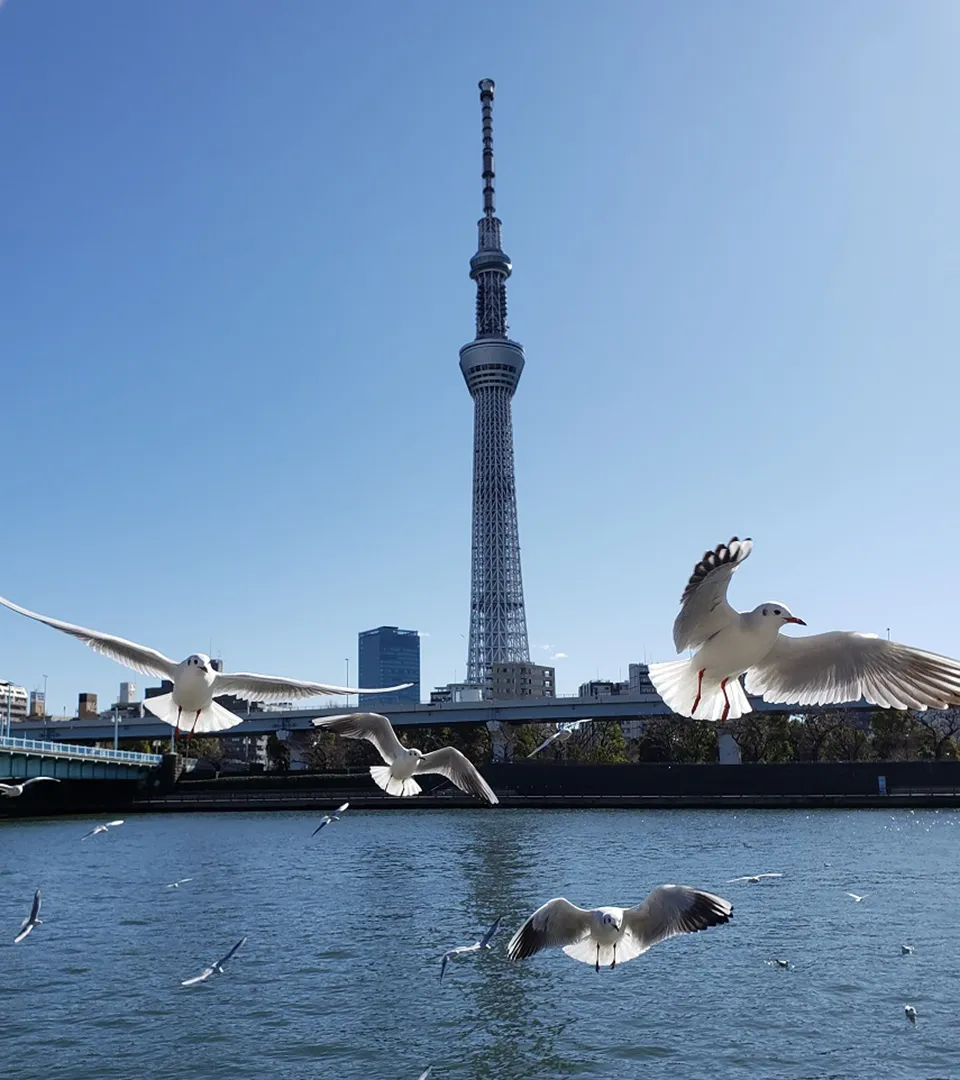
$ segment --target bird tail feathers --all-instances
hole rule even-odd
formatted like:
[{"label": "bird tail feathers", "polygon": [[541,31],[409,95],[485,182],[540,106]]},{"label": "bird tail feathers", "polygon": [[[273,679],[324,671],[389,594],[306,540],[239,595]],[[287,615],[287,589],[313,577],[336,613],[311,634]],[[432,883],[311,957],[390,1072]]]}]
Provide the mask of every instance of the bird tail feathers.
[{"label": "bird tail feathers", "polygon": [[412,779],[399,780],[393,776],[389,766],[374,766],[370,768],[371,776],[376,784],[388,794],[401,797],[412,796],[420,793],[421,789],[418,783]]},{"label": "bird tail feathers", "polygon": [[[726,702],[719,682],[705,677],[699,686],[698,670],[691,659],[649,665],[649,676],[657,692],[668,706],[676,713],[682,716],[713,721],[720,721],[728,700],[729,704],[728,720],[733,720],[753,711],[739,678],[730,678],[726,685]],[[700,691],[696,711],[692,708]]]},{"label": "bird tail feathers", "polygon": [[[194,728],[193,720],[195,713],[181,712],[179,719],[180,729],[189,731],[192,727],[196,734],[220,731],[234,727],[241,723],[241,718],[216,702],[212,702],[201,711]],[[144,700],[144,707],[160,720],[174,727],[178,725],[178,706],[174,703],[172,693]]]}]

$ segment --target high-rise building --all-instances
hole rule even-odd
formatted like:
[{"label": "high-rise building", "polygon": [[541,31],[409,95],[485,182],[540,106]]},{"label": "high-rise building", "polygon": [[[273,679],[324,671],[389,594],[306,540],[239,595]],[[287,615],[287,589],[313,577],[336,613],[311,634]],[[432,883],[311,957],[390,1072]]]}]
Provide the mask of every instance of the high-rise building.
[{"label": "high-rise building", "polygon": [[475,405],[470,619],[466,682],[492,690],[492,665],[529,662],[529,647],[523,593],[517,518],[511,402],[524,366],[523,346],[507,338],[506,282],[513,269],[501,246],[501,221],[495,216],[492,117],[494,82],[486,78],[479,83],[482,112],[483,152],[483,216],[478,223],[478,250],[470,262],[470,275],[477,287],[475,339],[460,350],[460,367]]},{"label": "high-rise building", "polygon": [[81,718],[98,716],[98,695],[95,693],[83,692],[79,694],[78,703],[78,717]]},{"label": "high-rise building", "polygon": [[124,706],[132,705],[137,703],[137,690],[136,683],[131,681],[120,682],[118,704]]},{"label": "high-rise building", "polygon": [[526,697],[555,697],[555,668],[527,662],[494,663],[491,667],[491,681],[488,694],[491,698],[499,700],[513,700]]},{"label": "high-rise building", "polygon": [[420,703],[420,639],[417,631],[400,629],[395,626],[382,626],[378,628],[362,632],[358,636],[358,685],[364,688],[375,688],[409,682],[413,685],[404,690],[383,694],[362,695],[362,706],[382,706],[401,702]]}]

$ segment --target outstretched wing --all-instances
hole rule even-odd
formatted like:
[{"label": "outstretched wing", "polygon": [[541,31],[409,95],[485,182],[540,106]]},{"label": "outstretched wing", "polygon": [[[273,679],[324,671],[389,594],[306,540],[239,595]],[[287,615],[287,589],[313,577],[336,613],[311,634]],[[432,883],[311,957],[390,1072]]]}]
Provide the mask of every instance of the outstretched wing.
[{"label": "outstretched wing", "polygon": [[727,544],[720,544],[712,551],[707,551],[695,567],[681,598],[681,610],[675,621],[673,633],[675,645],[678,652],[686,648],[696,648],[733,620],[737,614],[727,601],[727,589],[734,570],[750,555],[753,542],[748,538],[741,540],[734,536]]},{"label": "outstretched wing", "polygon": [[260,674],[240,672],[236,673],[218,673],[214,683],[214,694],[231,694],[243,700],[267,702],[310,698],[320,696],[393,692],[410,687],[410,683],[375,690],[358,688],[351,688]]},{"label": "outstretched wing", "polygon": [[38,920],[41,907],[41,893],[40,889],[37,889],[34,896],[31,910],[28,921],[32,923]]},{"label": "outstretched wing", "polygon": [[345,737],[356,739],[366,739],[372,743],[387,764],[392,764],[404,750],[388,718],[380,714],[370,713],[349,713],[330,717],[314,719],[313,725]]},{"label": "outstretched wing", "polygon": [[437,773],[443,775],[463,791],[485,799],[492,804],[498,804],[498,798],[469,759],[454,747],[446,747],[425,755],[417,762],[416,774]]},{"label": "outstretched wing", "polygon": [[550,735],[530,753],[526,757],[531,758],[560,738],[562,732],[558,730]]},{"label": "outstretched wing", "polygon": [[214,967],[208,967],[198,976],[182,981],[181,986],[188,986],[196,984],[206,980],[214,973]]},{"label": "outstretched wing", "polygon": [[589,935],[591,923],[591,912],[575,905],[563,898],[554,898],[536,910],[512,937],[507,947],[507,957],[512,960],[526,959],[545,948],[555,946],[564,947],[581,941]]},{"label": "outstretched wing", "polygon": [[836,631],[802,637],[779,636],[774,647],[762,662],[747,672],[746,687],[747,693],[762,695],[765,701],[813,705],[835,704],[860,700],[885,708],[943,709],[960,704],[960,662],[864,633]]},{"label": "outstretched wing", "polygon": [[486,948],[498,930],[503,916],[498,916],[492,925],[488,929],[478,943],[480,949]]},{"label": "outstretched wing", "polygon": [[0,596],[0,603],[12,610],[77,638],[99,653],[117,661],[141,673],[155,676],[164,679],[174,679],[177,665],[171,660],[158,651],[113,635],[65,622],[33,612]]},{"label": "outstretched wing", "polygon": [[318,826],[314,831],[313,836],[314,836],[325,827],[330,824],[333,819],[328,815],[323,818]]},{"label": "outstretched wing", "polygon": [[22,785],[24,788],[34,783],[43,781],[58,782],[61,780],[51,777],[41,776],[37,776],[24,781]]},{"label": "outstretched wing", "polygon": [[241,938],[215,966],[221,967],[244,945],[247,940],[247,937]]},{"label": "outstretched wing", "polygon": [[636,946],[633,955],[639,955],[661,941],[676,935],[703,930],[729,921],[734,906],[723,898],[685,886],[667,884],[654,888],[643,903],[624,912],[624,928],[629,930]]}]

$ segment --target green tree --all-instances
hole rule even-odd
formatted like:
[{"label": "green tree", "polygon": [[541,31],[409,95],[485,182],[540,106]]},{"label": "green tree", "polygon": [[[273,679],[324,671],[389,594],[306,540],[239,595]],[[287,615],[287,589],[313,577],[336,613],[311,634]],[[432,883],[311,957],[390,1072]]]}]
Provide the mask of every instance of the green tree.
[{"label": "green tree", "polygon": [[513,734],[512,751],[512,756],[514,760],[525,758],[544,740],[553,729],[553,725],[534,724],[520,724],[518,725],[511,725]]},{"label": "green tree", "polygon": [[873,746],[877,759],[883,761],[907,760],[920,756],[921,750],[926,750],[927,756],[932,756],[929,741],[929,733],[917,724],[910,712],[894,710],[883,710],[875,713],[872,718]]},{"label": "green tree", "polygon": [[592,760],[599,764],[619,764],[627,761],[626,744],[621,725],[615,721],[600,722],[594,721],[597,730],[592,749]]},{"label": "green tree", "polygon": [[794,757],[794,751],[789,720],[785,714],[775,713],[751,713],[725,725],[739,746],[742,761],[746,763],[761,763],[770,764],[791,761]]},{"label": "green tree", "polygon": [[268,738],[266,748],[267,757],[271,767],[275,771],[285,772],[289,770],[290,760],[290,751],[286,744],[277,737],[276,733],[272,732]]},{"label": "green tree", "polygon": [[922,748],[922,756],[938,760],[955,758],[957,754],[957,738],[960,734],[960,709],[942,710],[913,713],[914,723],[918,729]]}]

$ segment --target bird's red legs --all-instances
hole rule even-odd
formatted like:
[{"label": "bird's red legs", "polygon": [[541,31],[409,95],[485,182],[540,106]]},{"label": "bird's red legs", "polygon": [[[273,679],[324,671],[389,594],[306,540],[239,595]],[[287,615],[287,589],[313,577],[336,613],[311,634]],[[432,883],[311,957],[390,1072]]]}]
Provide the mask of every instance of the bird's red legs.
[{"label": "bird's red legs", "polygon": [[701,700],[702,692],[702,682],[705,671],[705,669],[700,669],[698,673],[698,685],[697,694],[691,711],[691,715],[696,712]]},{"label": "bird's red legs", "polygon": [[174,752],[176,752],[177,743],[180,731],[179,724],[182,711],[182,708],[178,706],[178,711],[176,724],[175,728],[174,739]]},{"label": "bird's red legs", "polygon": [[193,736],[196,725],[202,710],[197,710],[195,718],[192,726],[188,735],[188,748]]},{"label": "bird's red legs", "polygon": [[611,966],[611,970],[616,967],[616,942],[613,946],[613,960]]},{"label": "bird's red legs", "polygon": [[721,690],[722,690],[725,703],[721,718],[721,724],[727,721],[730,709],[730,704],[726,689],[726,684],[729,680],[725,678],[721,681],[720,686]]},{"label": "bird's red legs", "polygon": [[597,954],[595,970],[598,974],[600,970],[600,962],[599,958],[600,954],[600,946],[598,942],[597,947]]}]

